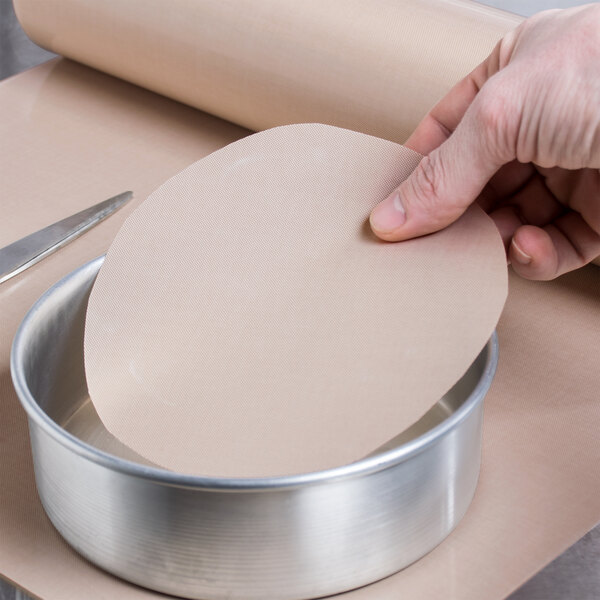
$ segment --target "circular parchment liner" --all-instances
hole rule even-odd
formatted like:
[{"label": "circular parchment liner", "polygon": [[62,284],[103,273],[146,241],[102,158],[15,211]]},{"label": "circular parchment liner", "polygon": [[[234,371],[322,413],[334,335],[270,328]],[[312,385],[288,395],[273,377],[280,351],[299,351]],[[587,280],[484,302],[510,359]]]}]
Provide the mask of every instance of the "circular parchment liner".
[{"label": "circular parchment liner", "polygon": [[459,379],[486,343],[498,321],[508,291],[504,248],[493,222],[477,207],[471,207],[459,221],[442,232],[396,245],[376,240],[368,225],[369,211],[418,165],[420,155],[388,141],[325,125],[307,124],[276,128],[242,139],[193,164],[160,187],[127,220],[110,248],[90,296],[85,333],[85,364],[90,396],[106,428],[139,454],[161,466],[188,474],[229,477],[251,477],[295,474],[340,466],[360,459],[414,423]]}]

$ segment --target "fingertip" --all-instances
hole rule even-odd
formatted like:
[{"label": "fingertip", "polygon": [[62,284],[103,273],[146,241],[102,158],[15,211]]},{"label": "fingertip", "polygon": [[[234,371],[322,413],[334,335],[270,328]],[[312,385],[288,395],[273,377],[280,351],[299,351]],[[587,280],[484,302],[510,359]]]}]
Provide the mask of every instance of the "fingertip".
[{"label": "fingertip", "polygon": [[524,225],[516,230],[510,243],[508,256],[514,270],[522,277],[533,280],[549,280],[555,278],[558,272],[558,256],[554,245],[548,233],[541,228],[528,225]]},{"label": "fingertip", "polygon": [[395,242],[402,241],[425,235],[441,229],[450,222],[440,222],[433,220],[414,203],[409,203],[409,198],[405,197],[406,180],[403,184],[372,210],[369,220],[372,231],[376,236],[385,241]]},{"label": "fingertip", "polygon": [[371,228],[375,234],[380,238],[387,241],[397,241],[403,238],[399,235],[399,231],[406,222],[406,213],[402,199],[398,188],[389,196],[375,207],[370,214],[369,220]]},{"label": "fingertip", "polygon": [[375,235],[384,241],[395,242],[403,241],[430,234],[440,230],[449,225],[461,215],[445,214],[441,211],[433,218],[427,213],[421,210],[417,206],[410,204],[406,209],[407,202],[403,197],[401,187],[375,207],[370,214],[369,221],[372,230]]}]

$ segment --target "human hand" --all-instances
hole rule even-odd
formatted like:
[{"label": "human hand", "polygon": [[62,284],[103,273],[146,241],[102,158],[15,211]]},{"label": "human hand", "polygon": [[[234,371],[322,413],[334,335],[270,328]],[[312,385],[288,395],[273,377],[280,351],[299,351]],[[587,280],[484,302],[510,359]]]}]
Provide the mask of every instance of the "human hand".
[{"label": "human hand", "polygon": [[372,211],[370,223],[375,233],[384,240],[400,241],[440,230],[457,219],[476,200],[493,218],[506,245],[508,257],[515,271],[526,278],[546,280],[582,266],[600,254],[600,3],[566,10],[552,10],[535,15],[501,40],[489,57],[447,94],[422,121],[405,145],[425,155],[413,174]]}]

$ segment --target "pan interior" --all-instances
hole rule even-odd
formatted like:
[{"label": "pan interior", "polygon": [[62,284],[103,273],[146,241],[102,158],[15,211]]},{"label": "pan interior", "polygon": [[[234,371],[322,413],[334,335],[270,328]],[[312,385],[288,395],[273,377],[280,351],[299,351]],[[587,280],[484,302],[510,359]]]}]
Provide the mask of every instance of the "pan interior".
[{"label": "pan interior", "polygon": [[[58,425],[81,441],[119,458],[146,465],[152,464],[116,439],[103,425],[88,395],[83,358],[83,342],[85,315],[89,294],[102,260],[97,259],[70,275],[50,290],[38,305],[23,336],[29,346],[22,366],[27,386],[39,407]],[[396,448],[416,438],[440,424],[459,409],[475,388],[485,369],[486,359],[486,347],[461,379],[417,422],[372,452],[370,457]]]},{"label": "pan interior", "polygon": [[[101,450],[124,459],[148,465],[157,466],[136,453],[113,436],[103,425],[90,399],[87,397],[74,404],[72,413],[64,415],[58,424],[64,429],[81,440]],[[441,423],[453,413],[467,397],[477,381],[474,372],[472,383],[469,371],[457,384],[416,423],[375,450],[370,456],[382,453],[393,449],[416,438]]]}]

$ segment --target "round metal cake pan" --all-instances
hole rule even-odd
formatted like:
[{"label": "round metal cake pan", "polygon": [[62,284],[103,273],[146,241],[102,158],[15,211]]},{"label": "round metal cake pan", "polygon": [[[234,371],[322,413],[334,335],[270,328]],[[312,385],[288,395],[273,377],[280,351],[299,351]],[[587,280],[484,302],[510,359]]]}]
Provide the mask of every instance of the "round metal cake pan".
[{"label": "round metal cake pan", "polygon": [[99,567],[136,584],[178,596],[207,600],[235,599],[296,600],[321,597],[360,587],[389,575],[411,564],[443,541],[464,515],[475,492],[480,466],[483,402],[497,365],[497,342],[495,334],[459,382],[414,426],[358,462],[330,470],[294,476],[254,479],[205,478],[182,475],[147,464],[113,438],[103,427],[88,398],[83,362],[84,321],[89,293],[103,259],[99,258],[74,271],[46,292],[27,314],[14,340],[11,362],[14,385],[28,416],[37,488],[47,515],[65,540],[77,551]]}]

